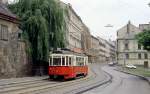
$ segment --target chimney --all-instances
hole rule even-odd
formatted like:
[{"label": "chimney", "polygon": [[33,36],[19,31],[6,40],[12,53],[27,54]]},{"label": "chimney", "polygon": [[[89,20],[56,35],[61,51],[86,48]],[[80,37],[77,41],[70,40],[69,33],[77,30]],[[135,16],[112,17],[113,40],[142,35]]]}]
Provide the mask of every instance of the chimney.
[{"label": "chimney", "polygon": [[7,4],[8,4],[8,0],[0,0],[0,3]]},{"label": "chimney", "polygon": [[130,31],[130,28],[131,22],[129,19],[127,26],[127,33],[131,32]]}]

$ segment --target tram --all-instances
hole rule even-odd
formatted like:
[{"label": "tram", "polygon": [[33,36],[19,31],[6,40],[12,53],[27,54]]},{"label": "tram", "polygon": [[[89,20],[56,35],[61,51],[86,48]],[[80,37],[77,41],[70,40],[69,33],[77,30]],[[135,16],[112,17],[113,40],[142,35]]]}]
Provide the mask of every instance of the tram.
[{"label": "tram", "polygon": [[49,60],[49,73],[48,71],[50,79],[61,78],[65,80],[78,77],[79,76],[87,76],[88,72],[88,57],[84,55],[71,53],[54,53],[50,55]]}]

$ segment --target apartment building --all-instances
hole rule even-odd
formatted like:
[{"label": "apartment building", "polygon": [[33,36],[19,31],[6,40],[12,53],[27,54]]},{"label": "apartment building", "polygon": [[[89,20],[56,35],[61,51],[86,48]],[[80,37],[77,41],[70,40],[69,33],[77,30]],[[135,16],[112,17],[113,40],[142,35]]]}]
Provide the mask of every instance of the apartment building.
[{"label": "apartment building", "polygon": [[123,27],[117,31],[117,59],[119,64],[125,64],[123,65],[130,64],[141,65],[145,67],[146,67],[150,66],[150,53],[148,51],[144,50],[142,46],[139,44],[138,43],[136,39],[135,40],[135,35],[141,32],[142,32],[142,30],[150,28],[148,24],[140,24],[139,27],[134,26],[129,20],[128,24]]}]

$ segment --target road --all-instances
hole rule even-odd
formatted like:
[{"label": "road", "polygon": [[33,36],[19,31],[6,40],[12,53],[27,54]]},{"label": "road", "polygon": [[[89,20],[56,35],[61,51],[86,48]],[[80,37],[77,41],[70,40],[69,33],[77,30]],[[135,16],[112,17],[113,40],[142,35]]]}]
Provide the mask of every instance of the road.
[{"label": "road", "polygon": [[86,90],[100,83],[104,82],[108,79],[110,78],[107,74],[100,69],[101,65],[99,64],[90,64],[89,67],[89,73],[87,77],[82,78],[74,80],[66,81],[54,81],[44,77],[44,79],[34,79],[34,77],[28,78],[20,78],[20,80],[16,78],[15,80],[15,78],[11,80],[12,79],[4,80],[0,80],[0,94],[33,94],[75,94]]},{"label": "road", "polygon": [[111,83],[108,83],[104,85],[94,89],[90,91],[83,93],[86,94],[150,94],[150,85],[144,80],[138,77],[131,75],[119,72],[114,70],[114,67],[105,66],[101,69],[107,72],[112,75],[113,78]]},{"label": "road", "polygon": [[[0,83],[0,94],[21,94],[19,93],[26,94],[150,94],[150,86],[146,81],[141,79],[141,78],[131,75],[120,72],[113,70],[116,68],[114,67],[110,67],[104,64],[90,64],[89,66],[91,70],[89,70],[89,74],[87,77],[69,81],[66,81],[62,82],[45,79],[41,79],[21,78],[19,79],[24,79],[25,81],[16,80],[15,79],[11,81],[8,80],[9,83],[5,82],[7,81],[7,79],[4,83]],[[112,82],[110,79],[111,77],[109,76],[112,75]],[[4,80],[0,80],[0,82],[1,82]],[[110,75],[107,74],[108,72]],[[107,83],[104,82],[109,82]]]}]

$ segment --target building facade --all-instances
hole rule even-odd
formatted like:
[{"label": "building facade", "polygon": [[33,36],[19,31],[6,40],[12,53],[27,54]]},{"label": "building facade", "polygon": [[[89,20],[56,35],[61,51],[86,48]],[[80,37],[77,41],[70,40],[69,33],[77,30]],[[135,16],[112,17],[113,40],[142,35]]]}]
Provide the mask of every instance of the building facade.
[{"label": "building facade", "polygon": [[15,15],[10,12],[7,8],[5,4],[1,3],[0,4],[0,78],[14,77],[18,77],[22,76],[27,75],[30,69],[30,67],[28,65],[27,56],[25,50],[25,43],[21,40],[21,36],[20,35],[21,31],[19,30],[18,25],[19,21]]},{"label": "building facade", "polygon": [[100,52],[99,47],[99,41],[97,37],[96,39],[96,37],[91,35],[91,49],[88,51],[92,54],[91,55],[89,59],[91,63],[98,63],[99,61],[99,56],[100,58],[99,54],[99,50]]},{"label": "building facade", "polygon": [[67,11],[68,14],[65,15],[66,19],[67,26],[66,37],[65,36],[66,42],[66,48],[70,49],[75,52],[79,53],[83,53],[87,55],[89,58],[89,62],[104,62],[106,61],[106,57],[109,58],[111,57],[109,56],[115,56],[113,55],[109,55],[115,52],[111,52],[116,48],[112,48],[115,46],[113,44],[109,42],[104,39],[98,37],[98,38],[91,35],[90,32],[89,28],[85,25],[81,19],[76,13],[73,9],[70,4],[66,4],[62,2],[61,1],[62,6],[67,9],[68,13]]},{"label": "building facade", "polygon": [[106,40],[102,39],[103,38],[98,37],[99,41],[99,58],[100,62],[106,62],[106,51],[107,53],[106,46]]},{"label": "building facade", "polygon": [[114,41],[102,39],[103,38],[98,37],[99,41],[99,54],[100,52],[99,56],[100,54],[100,59],[98,59],[102,62],[107,62],[107,63],[111,62],[116,61],[116,42]]},{"label": "building facade", "polygon": [[108,62],[112,62],[116,61],[116,42],[114,41],[109,40],[107,41],[106,39],[106,45],[105,49],[106,47],[106,52],[105,57],[106,55],[106,61]]},{"label": "building facade", "polygon": [[83,25],[82,38],[82,43],[83,53],[87,55],[88,56],[90,56],[91,55],[90,50],[92,46],[91,43],[91,36],[89,28],[84,24]]},{"label": "building facade", "polygon": [[131,24],[129,20],[128,24],[123,27],[117,31],[117,59],[119,64],[125,64],[123,65],[129,64],[142,65],[146,67],[150,66],[150,53],[145,50],[144,50],[142,46],[138,44],[137,40],[135,39],[135,35],[141,32],[142,32],[143,29],[148,27],[146,26],[148,25],[143,26],[145,25],[141,25],[140,28],[137,27]]},{"label": "building facade", "polygon": [[81,18],[79,17],[73,9],[70,4],[65,4],[66,7],[68,11],[68,14],[66,14],[67,18],[66,19],[67,26],[66,37],[66,48],[70,49],[75,52],[79,53],[83,53],[82,40],[83,25],[82,22]]}]

